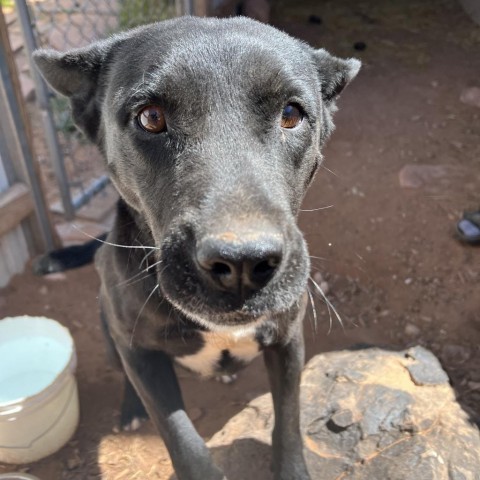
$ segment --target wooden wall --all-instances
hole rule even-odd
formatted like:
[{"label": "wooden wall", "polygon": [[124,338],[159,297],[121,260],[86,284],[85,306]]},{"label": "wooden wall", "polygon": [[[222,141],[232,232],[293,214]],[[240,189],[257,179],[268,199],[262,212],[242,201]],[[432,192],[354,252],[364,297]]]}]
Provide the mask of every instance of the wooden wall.
[{"label": "wooden wall", "polygon": [[[29,258],[29,252],[23,228],[19,223],[18,225],[0,236],[0,288],[6,286],[12,276],[23,271],[26,263]],[[0,212],[4,211],[4,215],[0,213],[0,229],[6,229],[8,221],[6,217],[12,215],[7,212],[7,205],[12,205],[16,201],[10,201],[10,195],[12,191],[8,182],[4,164],[0,156]]]}]

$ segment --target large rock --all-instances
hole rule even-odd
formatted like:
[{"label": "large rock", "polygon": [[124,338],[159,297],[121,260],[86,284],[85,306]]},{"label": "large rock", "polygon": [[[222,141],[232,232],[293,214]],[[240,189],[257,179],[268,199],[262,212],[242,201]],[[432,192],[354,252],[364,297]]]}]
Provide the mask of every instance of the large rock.
[{"label": "large rock", "polygon": [[[420,346],[401,352],[393,352],[376,348],[332,353],[316,356],[308,363],[303,374],[301,398],[302,411],[301,416],[307,462],[313,480],[480,480],[480,433],[456,401],[446,374],[433,354]],[[209,442],[215,461],[222,466],[229,480],[271,479],[270,465],[270,437],[273,421],[271,398],[269,394],[255,399],[245,409],[232,419]]]}]

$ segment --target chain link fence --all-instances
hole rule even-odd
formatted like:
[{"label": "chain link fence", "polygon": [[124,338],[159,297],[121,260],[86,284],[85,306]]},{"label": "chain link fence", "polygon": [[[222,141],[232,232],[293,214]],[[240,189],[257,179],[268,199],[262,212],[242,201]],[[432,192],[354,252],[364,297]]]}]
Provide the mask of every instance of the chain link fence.
[{"label": "chain link fence", "polygon": [[[139,25],[190,13],[188,0],[15,0],[16,7],[22,27],[27,56],[31,57],[31,53],[36,47],[51,48],[62,51],[83,46],[116,32]],[[32,65],[30,73],[35,84],[38,102],[41,112],[47,148],[58,190],[57,201],[50,204],[53,210],[64,215],[65,219],[72,219],[76,211],[108,183],[100,154],[95,146],[91,145],[75,127],[71,119],[68,100],[49,90]]]},{"label": "chain link fence", "polygon": [[83,46],[94,40],[124,29],[155,21],[171,18],[178,13],[175,0],[35,0],[28,0],[32,19],[32,24],[37,34],[39,46],[48,46],[60,50]]}]

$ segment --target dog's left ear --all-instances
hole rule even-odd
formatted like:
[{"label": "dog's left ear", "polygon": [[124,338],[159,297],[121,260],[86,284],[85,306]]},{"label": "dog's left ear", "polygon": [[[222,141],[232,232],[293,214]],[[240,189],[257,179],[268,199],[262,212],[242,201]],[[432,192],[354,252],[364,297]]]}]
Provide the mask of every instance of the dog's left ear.
[{"label": "dog's left ear", "polygon": [[94,143],[97,139],[100,123],[100,98],[102,94],[102,89],[99,80],[108,56],[117,41],[113,36],[111,39],[95,43],[87,47],[73,50],[63,53],[52,50],[39,50],[33,53],[33,58],[40,72],[50,86],[59,93],[69,98],[72,106],[72,115],[76,124]]},{"label": "dog's left ear", "polygon": [[348,84],[358,73],[361,66],[361,62],[355,58],[343,59],[332,56],[325,49],[314,50],[314,55],[315,61],[320,78],[322,97],[325,102],[330,102],[336,98]]}]

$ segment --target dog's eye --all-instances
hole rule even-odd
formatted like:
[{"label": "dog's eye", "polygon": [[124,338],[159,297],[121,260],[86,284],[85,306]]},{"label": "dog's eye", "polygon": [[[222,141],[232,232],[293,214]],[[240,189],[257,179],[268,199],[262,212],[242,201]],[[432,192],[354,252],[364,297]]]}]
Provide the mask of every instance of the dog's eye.
[{"label": "dog's eye", "polygon": [[159,106],[155,105],[148,105],[141,110],[137,116],[137,120],[139,125],[146,131],[152,133],[160,133],[166,130],[166,122],[164,114],[162,110]]},{"label": "dog's eye", "polygon": [[303,118],[303,114],[300,108],[294,104],[289,104],[285,106],[282,113],[281,124],[281,128],[291,129],[296,127],[302,122]]}]

